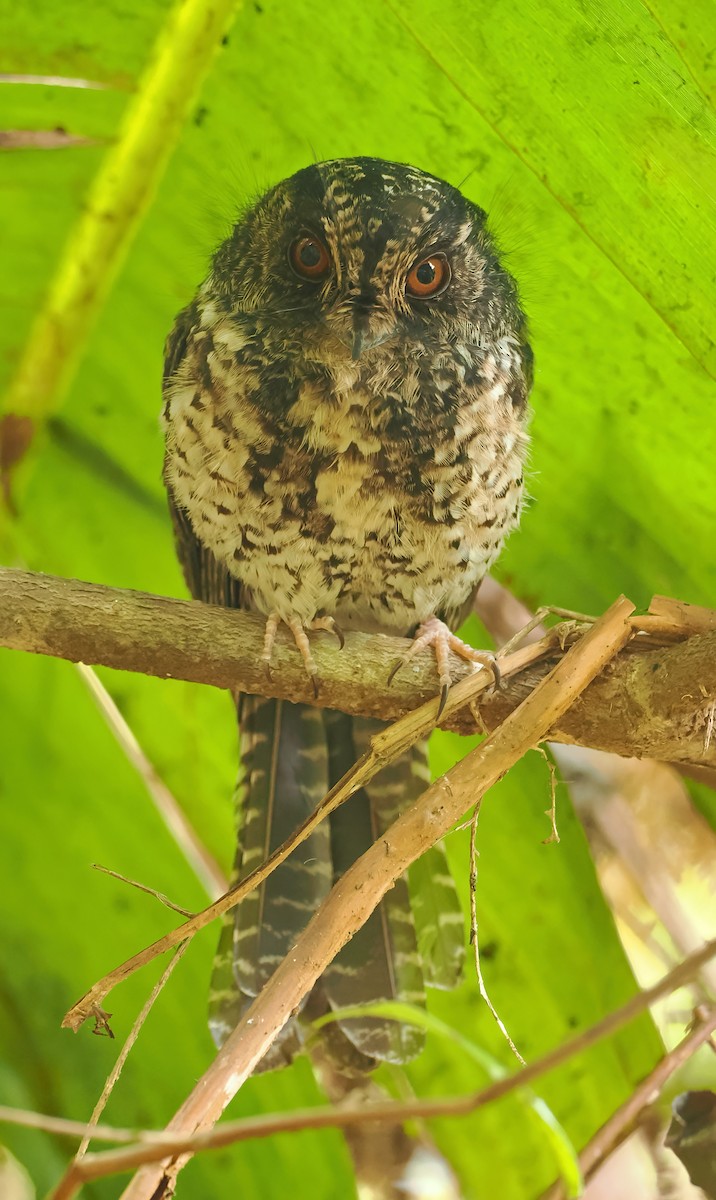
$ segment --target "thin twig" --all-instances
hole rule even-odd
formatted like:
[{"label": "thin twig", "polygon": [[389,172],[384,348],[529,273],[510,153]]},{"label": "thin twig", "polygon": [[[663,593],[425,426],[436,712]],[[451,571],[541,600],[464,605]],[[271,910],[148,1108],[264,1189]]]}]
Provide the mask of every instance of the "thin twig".
[{"label": "thin twig", "polygon": [[480,995],[512,1052],[523,1067],[527,1064],[520,1053],[506,1027],[493,1004],[487,991],[481,967],[479,944],[477,911],[478,853],[476,844],[478,823],[481,801],[477,801],[470,824],[470,841],[469,846],[470,864],[469,883],[470,905],[470,942],[473,947],[476,974]]},{"label": "thin twig", "polygon": [[567,622],[571,625],[582,625],[587,626],[593,623],[596,618],[590,615],[582,614],[569,609],[553,606],[542,606],[526,621],[523,627],[516,631],[502,647],[500,652],[506,654],[523,644],[527,637],[535,631],[542,628],[546,617],[555,616]]},{"label": "thin twig", "polygon": [[192,917],[194,914],[190,911],[176,904],[162,893],[151,887],[134,880],[100,864],[93,863],[92,868],[120,881],[134,888],[152,896],[165,906],[174,911],[188,918]]},{"label": "thin twig", "polygon": [[535,748],[538,753],[542,755],[548,768],[549,773],[550,791],[550,807],[545,811],[545,815],[549,817],[551,828],[550,835],[544,839],[542,844],[547,845],[560,842],[556,819],[556,789],[557,785],[556,770],[556,764],[544,748],[540,746]]},{"label": "thin twig", "polygon": [[0,1106],[0,1124],[4,1123],[45,1132],[57,1136],[73,1138],[83,1138],[89,1131],[95,1140],[123,1143],[133,1143],[146,1137],[151,1137],[155,1135],[142,1131],[99,1125],[95,1127],[86,1122],[76,1121],[23,1109],[19,1109],[8,1106]]},{"label": "thin twig", "polygon": [[[83,1182],[147,1165],[169,1155],[176,1155],[223,1147],[237,1142],[310,1129],[340,1128],[372,1121],[398,1122],[410,1119],[467,1115],[528,1085],[616,1032],[658,1001],[691,980],[706,962],[716,956],[715,938],[672,970],[652,987],[638,994],[594,1025],[550,1051],[511,1076],[497,1080],[478,1092],[463,1096],[404,1102],[388,1102],[359,1109],[311,1108],[288,1113],[268,1114],[225,1123],[208,1132],[171,1134],[163,1133],[161,1142],[153,1140],[157,1135],[147,1134],[144,1140],[128,1148],[87,1155],[80,1167],[80,1176],[76,1179],[75,1192]],[[6,1119],[4,1110],[0,1109],[0,1119]]]},{"label": "thin twig", "polygon": [[89,689],[109,727],[129,761],[139,774],[158,812],[179,849],[211,899],[216,899],[227,890],[228,882],[225,875],[197,835],[181,806],[151,763],[112,697],[92,668],[80,662],[76,668]]},{"label": "thin twig", "polygon": [[82,1140],[75,1157],[75,1162],[79,1162],[84,1157],[99,1122],[100,1117],[115,1085],[120,1076],[129,1054],[155,1002],[187,948],[187,944],[178,947],[155,985],[137,1017],[109,1075],[91,1116],[88,1129],[83,1135]]},{"label": "thin twig", "polygon": [[188,947],[187,942],[177,948],[161,976],[155,985],[137,1017],[109,1075],[93,1111],[89,1122],[82,1136],[82,1140],[74,1158],[63,1177],[51,1194],[51,1200],[66,1200],[74,1194],[80,1165],[85,1157],[91,1140],[97,1136],[99,1119],[120,1076],[130,1052],[156,1000],[166,984],[173,971]]}]

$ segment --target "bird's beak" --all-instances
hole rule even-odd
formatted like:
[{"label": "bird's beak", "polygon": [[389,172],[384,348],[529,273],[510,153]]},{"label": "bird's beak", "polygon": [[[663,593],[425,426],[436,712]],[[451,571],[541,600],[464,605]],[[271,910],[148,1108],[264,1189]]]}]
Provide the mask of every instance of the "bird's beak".
[{"label": "bird's beak", "polygon": [[359,359],[366,342],[366,333],[364,328],[356,323],[354,326],[351,353],[352,358],[355,362]]},{"label": "bird's beak", "polygon": [[351,345],[351,357],[356,362],[364,352],[381,344],[391,336],[391,330],[383,330],[376,332],[370,332],[369,315],[356,309],[353,316],[353,329]]}]

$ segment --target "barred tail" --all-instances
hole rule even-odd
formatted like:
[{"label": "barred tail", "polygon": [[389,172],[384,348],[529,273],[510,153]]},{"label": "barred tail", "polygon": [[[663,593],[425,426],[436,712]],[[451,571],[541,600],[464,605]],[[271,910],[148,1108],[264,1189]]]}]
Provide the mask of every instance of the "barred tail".
[{"label": "barred tail", "polygon": [[[240,698],[241,767],[236,796],[239,847],[235,858],[234,881],[240,880],[262,863],[296,828],[317,805],[328,789],[326,738],[320,709],[246,695]],[[303,842],[284,864],[225,917],[214,969],[210,1002],[210,1027],[215,1040],[220,1045],[292,946],[332,885],[329,832],[324,822]],[[299,1047],[292,1022],[266,1057],[263,1069],[285,1064]]]},{"label": "barred tail", "polygon": [[[291,947],[332,885],[419,795],[429,780],[425,745],[420,745],[388,767],[325,821],[258,890],[252,893],[225,919],[214,969],[210,1002],[210,1028],[220,1045]],[[243,696],[240,705],[242,768],[237,790],[240,848],[236,858],[235,879],[243,878],[289,836],[364,751],[382,723],[307,706]],[[425,1004],[424,983],[451,988],[458,980],[464,952],[463,919],[442,846],[436,846],[411,868],[409,880],[399,879],[361,930],[351,939],[325,973],[320,985],[332,1009],[390,999],[420,1006]],[[418,1054],[425,1038],[421,1029],[385,1019],[368,1017],[341,1021],[341,1029],[357,1049],[370,1058],[403,1063]],[[292,1021],[263,1061],[263,1069],[284,1065],[300,1048],[300,1031]]]},{"label": "barred tail", "polygon": [[[333,1008],[393,999],[421,1007],[425,1004],[424,984],[450,988],[458,982],[464,955],[464,921],[443,847],[441,843],[429,851],[409,872],[409,882],[400,878],[365,925],[341,951],[325,976],[325,991]],[[339,875],[385,831],[428,785],[427,746],[423,743],[380,772],[368,785],[331,816],[331,845],[335,875]],[[343,1031],[362,1053],[385,1061],[404,1062],[421,1052],[425,1033],[417,1027],[368,1017],[340,1022]],[[370,738],[383,727],[381,722],[326,711],[331,785],[369,746]]]}]

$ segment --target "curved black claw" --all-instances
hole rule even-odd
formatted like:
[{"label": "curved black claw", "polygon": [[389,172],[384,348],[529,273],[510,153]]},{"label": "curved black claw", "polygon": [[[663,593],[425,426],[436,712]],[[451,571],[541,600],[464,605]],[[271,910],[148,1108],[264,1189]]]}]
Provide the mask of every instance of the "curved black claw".
[{"label": "curved black claw", "polygon": [[333,617],[327,616],[322,616],[316,618],[305,627],[313,632],[324,631],[332,634],[337,638],[339,645],[339,649],[343,649],[345,642],[345,638],[342,630]]},{"label": "curved black claw", "polygon": [[475,655],[475,661],[492,674],[492,682],[486,690],[488,695],[496,691],[502,691],[507,687],[496,655],[486,650],[480,650],[480,655],[478,659]]},{"label": "curved black claw", "polygon": [[391,670],[388,677],[387,682],[387,686],[391,685],[398,671],[403,664],[404,659],[399,659],[395,664]]},{"label": "curved black claw", "polygon": [[492,682],[488,690],[490,692],[494,692],[498,690],[504,690],[506,685],[501,672],[498,661],[496,656],[493,656],[483,664],[491,671],[493,677]]},{"label": "curved black claw", "polygon": [[[492,680],[486,691],[488,695],[499,689],[504,689],[505,685],[496,657],[486,654],[484,663],[480,664],[492,673]],[[451,687],[451,683],[447,682],[442,684],[440,695],[437,718],[439,720],[445,708]]]}]

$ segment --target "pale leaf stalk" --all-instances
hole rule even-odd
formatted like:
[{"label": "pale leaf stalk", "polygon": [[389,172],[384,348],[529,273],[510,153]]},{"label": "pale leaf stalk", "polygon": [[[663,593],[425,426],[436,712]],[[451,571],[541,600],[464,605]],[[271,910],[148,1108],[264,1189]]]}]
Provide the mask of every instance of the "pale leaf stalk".
[{"label": "pale leaf stalk", "polygon": [[60,258],[44,303],[35,321],[7,395],[6,412],[40,422],[59,407],[71,381],[91,329],[155,193],[195,97],[234,14],[237,0],[179,0],[162,30],[134,99],[129,104],[116,143],[108,150]]}]

